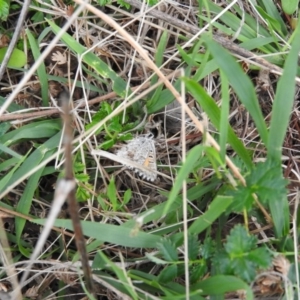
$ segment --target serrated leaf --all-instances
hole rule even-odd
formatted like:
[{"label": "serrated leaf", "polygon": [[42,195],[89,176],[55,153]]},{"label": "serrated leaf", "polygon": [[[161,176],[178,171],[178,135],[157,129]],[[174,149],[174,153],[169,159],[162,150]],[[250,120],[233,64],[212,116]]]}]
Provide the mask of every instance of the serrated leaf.
[{"label": "serrated leaf", "polygon": [[200,250],[200,243],[199,239],[197,235],[189,235],[188,238],[188,256],[189,260],[196,260],[197,256],[198,257]]},{"label": "serrated leaf", "polygon": [[238,224],[230,231],[230,233],[227,238],[227,242],[225,243],[224,247],[226,251],[232,258],[245,255],[245,253],[250,252],[256,245],[257,238],[255,236],[249,235],[245,228],[242,225]]},{"label": "serrated leaf", "polygon": [[272,259],[270,253],[266,248],[262,247],[263,248],[258,248],[253,250],[250,252],[248,257],[249,259],[250,260],[255,263],[255,265],[261,268],[268,268],[271,264]]},{"label": "serrated leaf", "polygon": [[234,200],[230,206],[229,210],[227,211],[231,212],[233,211],[237,212],[241,212],[244,209],[249,210],[251,209],[254,201],[253,192],[250,187],[246,186],[247,187],[241,186],[239,186],[237,190],[231,191],[230,194],[231,195],[234,197]]},{"label": "serrated leaf", "polygon": [[239,257],[241,258],[237,258],[231,261],[231,266],[235,275],[244,280],[247,282],[250,282],[255,278],[256,272],[255,266],[253,262],[249,260],[244,258],[245,257]]},{"label": "serrated leaf", "polygon": [[281,168],[279,164],[272,162],[269,159],[264,162],[258,163],[254,169],[251,173],[246,179],[247,185],[251,187],[252,192],[256,193],[262,202],[267,203],[274,199],[283,198],[287,193],[286,184],[287,186],[288,181],[283,178]]},{"label": "serrated leaf", "polygon": [[0,0],[0,19],[4,21],[6,21],[9,14],[10,1],[6,0]]},{"label": "serrated leaf", "polygon": [[79,173],[75,174],[75,177],[78,181],[83,182],[88,182],[89,180],[89,175],[87,174],[82,173]]},{"label": "serrated leaf", "polygon": [[165,239],[158,243],[157,247],[160,252],[161,253],[163,258],[167,261],[172,262],[172,261],[177,262],[178,260],[178,256],[176,247],[168,240]]}]

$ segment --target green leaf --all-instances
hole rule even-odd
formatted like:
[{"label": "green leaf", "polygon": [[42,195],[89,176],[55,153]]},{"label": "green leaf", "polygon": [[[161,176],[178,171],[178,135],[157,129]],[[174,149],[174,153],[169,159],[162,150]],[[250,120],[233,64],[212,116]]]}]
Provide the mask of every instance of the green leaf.
[{"label": "green leaf", "polygon": [[286,14],[291,15],[296,11],[299,4],[299,0],[282,0],[281,2],[282,8],[283,10]]},{"label": "green leaf", "polygon": [[281,165],[273,162],[272,163],[269,159],[264,162],[258,163],[248,177],[246,178],[247,186],[251,187],[252,191],[257,194],[260,200],[265,203],[271,203],[274,199],[278,198],[279,199],[283,199],[287,193],[287,189],[286,188],[288,181],[282,177]]},{"label": "green leaf", "polygon": [[214,221],[223,213],[225,212],[227,207],[232,203],[232,197],[218,195],[212,202],[209,206],[208,210],[202,215],[195,220],[189,228],[189,234],[198,234],[204,231],[207,227],[211,226]]},{"label": "green leaf", "polygon": [[[280,23],[281,28],[278,32],[282,32],[282,36],[284,36],[288,34],[288,31],[285,24],[286,24],[285,20],[283,20],[282,15],[282,13],[278,11],[278,6],[272,1],[265,0],[261,0],[266,11],[268,15],[268,16],[262,16],[267,18],[265,19],[268,21],[269,15],[273,20],[275,20]],[[258,6],[256,6],[256,9],[258,10],[261,8]],[[285,2],[285,0],[284,1],[281,2]]]},{"label": "green leaf", "polygon": [[113,210],[116,211],[117,209],[118,200],[117,199],[117,193],[115,184],[114,177],[112,177],[107,188],[107,195],[113,207]]},{"label": "green leaf", "polygon": [[158,277],[159,282],[163,283],[164,284],[170,282],[176,278],[177,277],[178,269],[177,265],[173,264],[174,265],[167,266],[162,270]]},{"label": "green leaf", "polygon": [[231,85],[237,94],[239,98],[239,100],[243,103],[255,122],[256,126],[261,138],[266,145],[268,141],[268,133],[267,129],[258,100],[256,96],[255,90],[253,85],[249,78],[243,71],[241,67],[229,53],[212,39],[210,36],[205,36],[205,41],[210,52],[211,52],[219,66],[227,77]]},{"label": "green leaf", "polygon": [[174,201],[176,200],[176,197],[181,189],[183,181],[187,179],[189,174],[194,168],[195,163],[199,160],[205,147],[201,145],[198,145],[191,149],[187,155],[185,163],[182,166],[178,174],[168,198],[166,205],[164,209],[163,214],[167,214]]},{"label": "green leaf", "polygon": [[249,254],[248,258],[258,266],[262,268],[268,268],[271,264],[272,261],[271,258],[270,252],[264,247],[260,248],[258,248],[251,251]]},{"label": "green leaf", "polygon": [[229,209],[229,212],[233,211],[238,212],[242,212],[245,208],[248,212],[253,206],[254,200],[253,194],[253,190],[248,186],[238,186],[238,188],[237,189],[233,191],[229,191],[229,193],[234,199]]},{"label": "green leaf", "polygon": [[252,290],[251,289],[245,282],[238,278],[233,276],[219,275],[215,276],[213,276],[207,279],[195,284],[191,286],[191,290],[193,290],[197,289],[202,290],[201,294],[208,295],[223,295],[228,292],[240,290],[245,290],[246,292],[246,300],[252,300],[254,299]]},{"label": "green leaf", "polygon": [[[154,248],[161,239],[158,235],[151,234],[138,231],[134,228],[128,228],[121,226],[99,223],[97,222],[81,221],[81,223],[84,235],[93,238],[103,242],[106,242],[127,247],[148,248]],[[73,231],[73,226],[71,220],[58,219],[60,220],[56,220],[54,226],[66,228]],[[41,225],[44,225],[46,221],[45,219],[38,219],[31,221]]]},{"label": "green leaf", "polygon": [[[35,190],[38,188],[38,184],[40,180],[41,175],[43,171],[43,168],[41,168],[31,176],[30,177],[28,181],[20,199],[17,206],[16,211],[26,215],[29,213],[30,209],[32,203]],[[26,221],[26,220],[19,217],[16,217],[15,221],[16,231],[16,235],[19,246],[19,248],[22,252],[22,248],[20,243],[22,234]],[[41,157],[40,162],[42,158],[43,157]]]},{"label": "green leaf", "polygon": [[[43,174],[44,166],[38,170],[32,175],[30,177],[28,181],[20,199],[17,206],[16,211],[26,215],[28,214],[34,197],[34,193],[38,186],[40,179],[42,172]],[[49,144],[48,140],[44,145],[42,145],[30,155],[18,170],[15,175],[17,177],[24,167],[26,165],[34,158],[34,164],[31,164],[31,168],[37,165],[44,159],[46,159],[51,156],[54,152],[53,150],[47,151],[46,143]],[[18,217],[16,217],[16,235],[19,244],[21,239],[22,234],[25,224],[26,220]]]},{"label": "green leaf", "polygon": [[178,260],[178,256],[176,247],[168,240],[164,239],[159,244],[158,242],[157,247],[160,252],[165,260],[169,262],[177,262]]},{"label": "green leaf", "polygon": [[59,133],[58,133],[48,140],[43,144],[36,149],[33,153],[31,153],[21,166],[18,168],[12,177],[8,184],[8,186],[12,183],[16,182],[17,181],[22,177],[27,178],[26,173],[27,175],[28,171],[37,166],[40,164],[42,158],[49,150],[56,149],[59,144],[61,134]]},{"label": "green leaf", "polygon": [[285,62],[283,74],[278,81],[275,98],[273,104],[272,114],[270,127],[269,140],[267,144],[268,157],[271,157],[275,159],[279,162],[281,162],[282,145],[285,137],[289,122],[294,102],[295,92],[295,78],[297,74],[298,62],[298,55],[300,51],[300,39],[298,38],[300,34],[300,23],[299,21],[297,27],[293,35],[293,40],[290,51]]},{"label": "green leaf", "polygon": [[124,273],[124,269],[117,266],[111,259],[107,258],[105,254],[101,251],[98,251],[98,255],[101,257],[102,261],[104,261],[106,265],[110,267],[111,269],[116,275],[118,279],[122,284],[122,285],[126,290],[129,294],[131,296],[130,299],[137,300],[138,300],[138,296],[129,276],[128,277],[125,271]]},{"label": "green leaf", "polygon": [[200,242],[198,237],[199,236],[194,234],[192,235],[188,235],[188,256],[189,260],[196,260],[197,256],[198,258],[200,247]]},{"label": "green leaf", "polygon": [[31,123],[23,126],[15,130],[13,130],[1,136],[0,137],[0,143],[2,143],[6,145],[7,146],[11,145],[21,140],[29,139],[33,140],[31,139],[47,138],[52,136],[61,130],[61,121],[59,120],[47,120],[43,121],[33,122]]},{"label": "green leaf", "polygon": [[124,194],[123,199],[123,204],[125,205],[130,201],[132,196],[132,192],[131,189],[127,189]]},{"label": "green leaf", "polygon": [[7,184],[8,183],[15,172],[24,161],[26,159],[27,155],[26,155],[23,157],[19,158],[15,166],[6,174],[1,178],[0,183],[0,192],[3,191],[3,190]]},{"label": "green leaf", "polygon": [[[228,258],[224,253],[220,252],[215,256],[215,261],[219,267],[219,270],[228,273],[232,273],[246,281],[250,282],[255,279],[256,274],[256,270],[262,268],[267,268],[271,263],[271,256],[269,252],[265,248],[261,248],[257,249],[256,243],[258,239],[254,236],[249,234],[244,227],[240,223],[231,230],[229,236],[227,236],[227,241],[224,246],[226,253],[227,251]],[[228,270],[223,270],[225,266]]]},{"label": "green leaf", "polygon": [[220,127],[220,137],[219,141],[220,147],[220,155],[222,159],[222,160],[225,164],[226,147],[228,135],[229,123],[228,125],[229,109],[229,104],[230,102],[228,90],[229,90],[229,86],[227,77],[224,75],[222,71],[221,70],[220,74],[222,85],[221,83],[222,98],[221,115],[219,129]]},{"label": "green leaf", "polygon": [[0,18],[1,20],[6,21],[9,14],[10,2],[9,0],[0,0]]},{"label": "green leaf", "polygon": [[[27,60],[26,56],[24,52],[18,49],[14,49],[8,62],[7,67],[12,68],[20,68],[24,66],[27,62]],[[0,62],[1,64],[7,51],[7,47],[2,47],[4,48],[0,48]],[[0,15],[1,17],[1,13]]]},{"label": "green leaf", "polygon": [[231,230],[224,247],[226,251],[231,257],[242,256],[246,253],[252,250],[256,245],[257,238],[254,236],[249,235],[245,228],[242,225],[238,224]]},{"label": "green leaf", "polygon": [[[42,62],[37,69],[37,72],[40,83],[42,96],[43,102],[43,106],[49,106],[48,95],[49,86],[48,85],[48,79],[46,69],[44,62]],[[37,61],[41,54],[39,48],[38,44],[36,40],[32,34],[29,29],[26,29],[26,34],[27,34],[31,49],[35,60]]]}]

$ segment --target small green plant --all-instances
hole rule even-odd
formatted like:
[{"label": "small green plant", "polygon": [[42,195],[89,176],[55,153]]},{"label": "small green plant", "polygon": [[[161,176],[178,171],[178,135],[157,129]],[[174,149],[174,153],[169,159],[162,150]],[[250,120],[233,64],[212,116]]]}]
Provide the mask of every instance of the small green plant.
[{"label": "small green plant", "polygon": [[6,21],[9,14],[10,6],[10,0],[0,0],[0,20],[5,21]]}]

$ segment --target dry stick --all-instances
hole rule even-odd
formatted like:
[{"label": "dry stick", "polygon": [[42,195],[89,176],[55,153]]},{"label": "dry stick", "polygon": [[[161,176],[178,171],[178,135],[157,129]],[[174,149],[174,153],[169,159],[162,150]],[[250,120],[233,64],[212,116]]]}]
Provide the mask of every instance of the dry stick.
[{"label": "dry stick", "polygon": [[22,8],[18,21],[17,25],[14,32],[13,36],[9,45],[7,51],[1,64],[0,71],[0,83],[2,79],[2,78],[9,60],[14,49],[16,44],[19,37],[20,32],[23,26],[23,23],[27,14],[28,9],[31,1],[29,0],[25,0],[23,4]]},{"label": "dry stick", "polygon": [[[81,257],[81,261],[84,275],[86,280],[86,286],[88,291],[94,296],[94,290],[91,269],[89,264],[85,241],[78,212],[79,210],[75,195],[75,188],[70,191],[68,198],[68,208],[72,221],[75,235],[75,239],[76,245]],[[63,112],[61,116],[63,120],[64,126],[64,131],[63,142],[65,150],[65,179],[67,180],[74,181],[73,169],[72,156],[72,142],[73,138],[72,121],[70,106],[70,96],[68,92],[63,92],[60,97]]]},{"label": "dry stick", "polygon": [[[86,4],[85,7],[90,11],[96,15],[116,30],[119,34],[123,36],[126,41],[135,49],[146,62],[151,69],[155,72],[165,85],[169,89],[176,99],[184,108],[184,109],[194,123],[202,133],[205,131],[202,124],[193,113],[191,109],[185,103],[178,92],[171,83],[164,75],[161,71],[149,57],[147,52],[135,41],[131,35],[130,35],[111,18],[107,15],[90,4]],[[240,181],[246,187],[246,182],[244,178],[240,173],[238,168],[232,162],[228,156],[225,156],[226,163],[233,173],[236,178],[240,180]],[[219,153],[220,147],[218,144],[210,134],[206,132],[206,136],[207,142],[215,148]],[[271,222],[271,218],[262,205],[259,205],[262,211],[269,222]],[[73,1],[79,4],[84,4],[84,0],[75,0]],[[255,197],[256,202],[258,202],[256,195]]]}]

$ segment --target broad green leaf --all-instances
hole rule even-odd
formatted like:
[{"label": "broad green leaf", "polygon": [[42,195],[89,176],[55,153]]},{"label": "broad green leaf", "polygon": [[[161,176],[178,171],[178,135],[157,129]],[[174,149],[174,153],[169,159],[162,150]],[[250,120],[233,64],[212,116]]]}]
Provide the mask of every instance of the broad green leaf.
[{"label": "broad green leaf", "polygon": [[202,215],[197,218],[192,224],[189,228],[189,234],[198,234],[204,231],[207,227],[211,226],[214,221],[223,213],[225,212],[227,207],[232,203],[232,197],[222,196],[217,196],[212,202],[209,206],[208,210]]},{"label": "broad green leaf", "polygon": [[[148,248],[154,248],[161,238],[159,236],[142,232],[137,230],[134,228],[128,228],[121,226],[99,223],[97,222],[81,221],[81,223],[84,235],[98,240],[104,242],[112,243],[118,245],[127,247]],[[54,226],[66,228],[73,231],[73,226],[71,220],[58,219],[60,220],[56,220]],[[45,219],[37,219],[32,221],[43,226],[45,222]]]},{"label": "broad green leaf", "polygon": [[228,292],[241,290],[245,290],[246,294],[246,296],[245,294],[246,300],[252,300],[254,299],[252,290],[251,289],[248,284],[247,284],[239,278],[232,276],[221,275],[217,275],[209,278],[191,286],[191,290],[197,289],[202,290],[201,294],[206,295],[223,295]]},{"label": "broad green leaf", "polygon": [[3,152],[8,154],[12,156],[13,157],[15,157],[21,159],[22,157],[22,156],[10,148],[5,145],[1,144],[0,145],[0,153]]},{"label": "broad green leaf", "polygon": [[237,94],[239,99],[249,112],[255,123],[261,138],[266,145],[268,141],[268,133],[267,129],[262,113],[253,85],[249,78],[243,71],[241,67],[230,54],[210,37],[206,35],[205,37],[205,41],[209,50],[212,54],[217,62],[219,66],[227,77],[231,85]]},{"label": "broad green leaf", "polygon": [[2,143],[6,145],[7,146],[11,145],[19,141],[19,140],[30,139],[48,138],[51,137],[61,130],[61,121],[59,120],[47,120],[43,121],[39,121],[30,123],[19,128],[11,131],[1,136],[0,137],[0,143]]},{"label": "broad green leaf", "polygon": [[282,0],[281,2],[282,8],[283,10],[286,14],[291,15],[296,11],[299,4],[299,0]]},{"label": "broad green leaf", "polygon": [[[20,68],[24,66],[26,64],[27,60],[26,56],[24,52],[18,49],[14,49],[8,62],[7,67],[12,68]],[[0,62],[1,64],[7,51],[7,47],[2,47],[4,48],[0,48]]]},{"label": "broad green leaf", "polygon": [[298,61],[298,57],[300,49],[300,39],[298,38],[300,34],[300,22],[299,22],[295,31],[293,41],[291,45],[291,49],[286,59],[284,66],[283,74],[278,81],[275,98],[273,103],[273,107],[271,117],[270,131],[269,136],[269,140],[267,144],[268,156],[269,158],[273,158],[279,162],[281,161],[282,146],[285,137],[289,122],[294,102],[295,96],[295,79],[297,72]]},{"label": "broad green leaf", "polygon": [[176,278],[178,274],[178,268],[176,264],[174,264],[172,265],[166,266],[160,273],[158,277],[158,279],[160,282],[166,284],[164,283],[170,282]]}]

